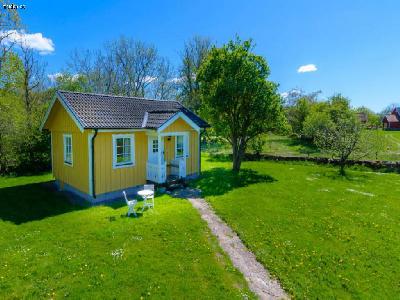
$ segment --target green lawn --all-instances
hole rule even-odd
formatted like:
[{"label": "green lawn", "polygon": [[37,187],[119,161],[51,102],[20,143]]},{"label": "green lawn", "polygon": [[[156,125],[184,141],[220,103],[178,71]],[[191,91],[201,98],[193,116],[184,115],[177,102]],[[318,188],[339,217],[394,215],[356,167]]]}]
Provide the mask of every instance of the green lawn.
[{"label": "green lawn", "polygon": [[400,160],[400,131],[379,131],[386,140],[387,144],[387,148],[385,152],[380,155],[380,159],[385,160],[389,160],[396,161]]},{"label": "green lawn", "polygon": [[70,205],[62,195],[48,190],[42,183],[51,180],[50,175],[9,178],[0,178],[0,299],[40,298],[103,299],[137,299],[142,298],[197,299],[202,298],[225,299],[254,298],[247,288],[245,281],[222,252],[217,243],[198,214],[187,201],[166,196],[156,197],[156,207],[137,218],[128,218],[124,216],[127,210],[126,206],[119,207],[101,206],[89,208],[81,208]]},{"label": "green lawn", "polygon": [[213,161],[205,154],[202,161],[203,177],[194,184],[203,189],[204,195],[219,215],[235,230],[256,256],[281,282],[284,288],[296,298],[312,298],[398,299],[400,292],[400,174],[382,174],[350,170],[345,178],[340,177],[336,168],[311,164],[267,162],[243,162],[243,170],[237,177],[229,171],[232,163]]},{"label": "green lawn", "polygon": [[[266,143],[263,148],[263,153],[272,155],[291,156],[299,156],[322,157],[327,155],[321,152],[314,146],[312,144],[293,137],[277,135],[275,134],[266,134]],[[400,160],[400,131],[387,131],[379,130],[378,132],[385,141],[386,143],[386,149],[382,151],[378,154],[378,160],[385,160],[396,161]],[[212,153],[219,153],[226,154],[231,153],[231,147],[228,145],[211,145],[207,147],[207,152]],[[375,160],[376,158],[373,153],[369,156],[362,159],[368,159]],[[247,150],[251,153],[251,148]]]},{"label": "green lawn", "polygon": [[[321,152],[310,144],[295,138],[270,134],[267,137],[263,152],[267,154],[289,156],[305,156],[320,157],[326,155]],[[379,133],[383,139],[385,139],[387,145],[385,150],[380,152],[378,155],[378,160],[386,160],[395,161],[400,160],[400,131],[387,131],[379,130]],[[377,158],[373,154],[369,157],[364,158],[374,160]]]}]

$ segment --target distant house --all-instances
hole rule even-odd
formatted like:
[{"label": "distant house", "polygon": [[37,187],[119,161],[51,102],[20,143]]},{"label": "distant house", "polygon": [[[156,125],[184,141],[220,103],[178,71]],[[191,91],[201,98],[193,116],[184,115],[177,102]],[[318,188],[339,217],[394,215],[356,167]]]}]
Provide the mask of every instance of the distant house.
[{"label": "distant house", "polygon": [[383,129],[388,130],[400,130],[400,107],[395,107],[391,112],[391,113],[383,117],[383,121],[382,119],[383,125]]},{"label": "distant house", "polygon": [[361,124],[366,124],[368,121],[368,117],[367,113],[363,112],[359,112],[358,111],[357,116]]},{"label": "distant house", "polygon": [[53,174],[60,189],[75,193],[91,202],[95,202],[120,197],[122,189],[132,194],[148,181],[156,183],[164,183],[168,176],[188,178],[197,176],[200,172],[200,130],[210,125],[176,101],[149,100],[144,98],[57,91],[41,127],[51,132],[51,153]]}]

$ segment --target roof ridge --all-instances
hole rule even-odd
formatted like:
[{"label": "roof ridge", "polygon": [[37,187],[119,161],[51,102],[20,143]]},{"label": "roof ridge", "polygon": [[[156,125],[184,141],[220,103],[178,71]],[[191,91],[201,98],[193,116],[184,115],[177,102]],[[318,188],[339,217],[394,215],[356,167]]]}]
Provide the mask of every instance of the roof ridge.
[{"label": "roof ridge", "polygon": [[146,111],[149,113],[164,113],[173,112],[177,112],[177,109],[153,109],[151,110]]},{"label": "roof ridge", "polygon": [[66,93],[79,94],[88,95],[101,96],[112,97],[125,98],[142,100],[151,101],[165,102],[166,101],[175,102],[180,104],[180,102],[176,100],[166,99],[158,99],[133,96],[115,95],[111,94],[93,93],[85,92],[81,92],[62,90],[57,90],[57,92]]}]

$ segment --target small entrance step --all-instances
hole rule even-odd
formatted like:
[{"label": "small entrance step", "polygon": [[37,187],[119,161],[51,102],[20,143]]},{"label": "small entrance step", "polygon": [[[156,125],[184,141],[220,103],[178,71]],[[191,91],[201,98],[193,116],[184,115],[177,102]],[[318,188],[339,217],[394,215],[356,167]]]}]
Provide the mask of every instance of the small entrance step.
[{"label": "small entrance step", "polygon": [[184,178],[179,178],[179,176],[175,175],[168,175],[165,183],[159,184],[150,180],[147,180],[147,183],[150,184],[154,184],[158,187],[165,187],[167,191],[173,191],[173,190],[185,188],[187,186],[186,182]]},{"label": "small entrance step", "polygon": [[185,187],[186,185],[185,180],[176,175],[169,175],[168,177],[167,175],[166,187],[169,191]]}]

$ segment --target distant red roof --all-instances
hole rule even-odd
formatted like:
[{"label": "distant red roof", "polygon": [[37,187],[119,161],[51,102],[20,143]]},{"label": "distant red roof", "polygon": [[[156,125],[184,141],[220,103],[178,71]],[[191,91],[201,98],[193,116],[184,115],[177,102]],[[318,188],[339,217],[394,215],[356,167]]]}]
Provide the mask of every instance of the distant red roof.
[{"label": "distant red roof", "polygon": [[385,117],[387,121],[388,122],[390,123],[399,122],[399,119],[397,115],[395,114],[389,114],[391,115],[386,115]]}]

